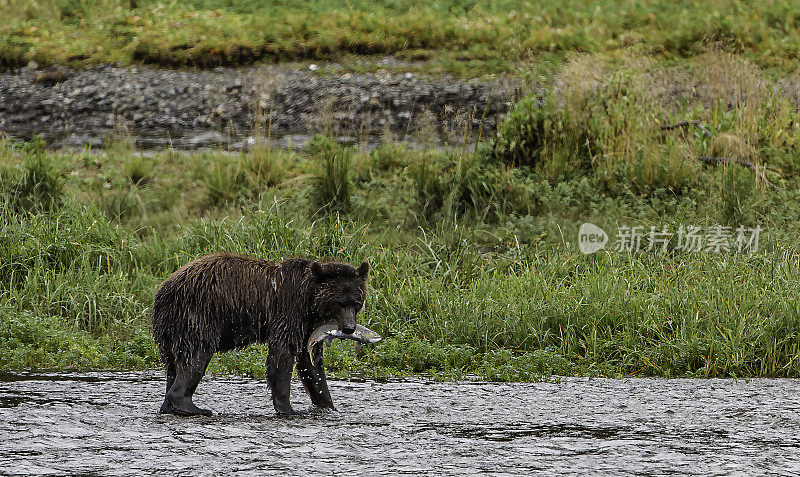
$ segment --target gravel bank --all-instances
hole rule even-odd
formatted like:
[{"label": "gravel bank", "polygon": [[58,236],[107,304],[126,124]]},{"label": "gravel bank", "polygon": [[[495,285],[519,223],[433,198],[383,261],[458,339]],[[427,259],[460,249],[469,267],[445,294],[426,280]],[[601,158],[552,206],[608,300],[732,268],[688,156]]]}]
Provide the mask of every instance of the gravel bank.
[{"label": "gravel bank", "polygon": [[340,74],[318,75],[311,71],[272,66],[204,71],[181,71],[139,67],[126,68],[107,65],[79,71],[59,67],[42,69],[31,66],[0,74],[0,132],[13,136],[28,137],[41,133],[54,146],[81,147],[86,144],[97,144],[114,132],[126,131],[141,147],[164,147],[194,148],[221,145],[237,148],[254,130],[259,121],[281,145],[301,143],[315,132],[326,132],[354,142],[376,142],[384,136],[442,144],[463,141],[465,136],[491,133],[511,104],[516,87],[507,81],[483,82],[458,80],[450,78],[427,78],[408,73]]}]

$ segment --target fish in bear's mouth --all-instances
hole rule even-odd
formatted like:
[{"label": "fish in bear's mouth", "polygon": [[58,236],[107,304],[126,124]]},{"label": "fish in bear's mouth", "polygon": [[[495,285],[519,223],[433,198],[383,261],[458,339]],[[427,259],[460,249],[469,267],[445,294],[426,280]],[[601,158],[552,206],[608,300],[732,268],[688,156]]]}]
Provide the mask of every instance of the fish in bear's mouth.
[{"label": "fish in bear's mouth", "polygon": [[333,339],[352,340],[364,344],[371,344],[381,340],[381,336],[376,332],[359,324],[355,328],[352,334],[347,334],[340,330],[336,322],[332,321],[323,324],[312,331],[307,344],[307,350],[313,363],[314,359],[312,351],[313,346],[320,342],[324,342],[327,346]]}]

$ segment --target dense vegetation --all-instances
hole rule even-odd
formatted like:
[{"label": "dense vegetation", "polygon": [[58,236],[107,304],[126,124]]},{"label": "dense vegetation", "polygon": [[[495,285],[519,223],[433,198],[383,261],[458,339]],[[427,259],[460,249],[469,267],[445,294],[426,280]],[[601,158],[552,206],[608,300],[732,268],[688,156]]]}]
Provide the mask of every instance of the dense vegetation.
[{"label": "dense vegetation", "polygon": [[[24,142],[0,136],[0,369],[138,369],[158,366],[148,324],[155,288],[177,267],[206,253],[226,249],[276,260],[291,256],[371,262],[370,289],[362,320],[387,338],[356,353],[350,343],[336,343],[326,354],[326,365],[338,375],[365,374],[378,376],[424,372],[445,377],[472,375],[494,380],[529,380],[554,374],[693,376],[800,376],[800,254],[800,128],[798,83],[794,78],[800,51],[800,4],[791,2],[621,0],[520,2],[297,1],[0,0],[0,68],[39,64],[149,63],[164,66],[233,66],[262,60],[337,61],[352,69],[378,67],[361,55],[390,55],[405,61],[395,67],[465,75],[518,74],[526,92],[493,136],[452,149],[414,148],[389,141],[370,151],[319,135],[301,150],[277,150],[262,136],[246,151],[138,152],[122,131],[97,151],[51,151],[40,139]],[[585,221],[599,225],[611,235],[623,225],[677,229],[684,226],[762,227],[760,247],[755,253],[716,253],[671,251],[579,253],[576,244],[578,227]],[[266,349],[255,347],[215,358],[211,370],[262,376]]]},{"label": "dense vegetation", "polygon": [[774,67],[786,71],[796,68],[800,51],[800,4],[787,0],[753,2],[738,0],[684,1],[642,0],[605,0],[598,2],[547,0],[533,3],[517,0],[490,1],[454,0],[421,3],[408,0],[349,1],[163,0],[103,0],[84,2],[77,0],[0,0],[0,66],[21,66],[34,59],[41,64],[101,62],[142,62],[168,66],[201,66],[238,65],[260,60],[346,60],[349,55],[394,55],[407,60],[431,60],[426,68],[470,75],[514,71],[520,64],[576,52],[592,53],[634,51],[665,58],[681,58],[701,53],[709,42],[717,42],[742,53],[762,67]]},{"label": "dense vegetation", "polygon": [[[277,150],[261,139],[242,154],[222,151],[137,153],[122,136],[109,138],[102,152],[49,152],[40,140],[24,143],[9,139],[0,142],[4,199],[0,239],[0,366],[7,368],[140,368],[158,365],[147,325],[154,290],[172,270],[197,257],[221,249],[277,259],[292,256],[371,262],[373,271],[363,321],[387,339],[356,354],[349,343],[338,343],[328,352],[327,363],[333,372],[380,375],[428,372],[447,377],[469,375],[501,380],[527,380],[550,374],[697,376],[800,376],[800,262],[796,240],[799,224],[798,113],[784,93],[750,61],[716,50],[680,70],[701,77],[707,95],[676,102],[653,93],[658,78],[678,73],[640,61],[624,68],[587,54],[568,62],[556,77],[554,92],[521,100],[494,137],[471,148],[420,150],[389,142],[369,152],[319,135],[301,151]],[[757,253],[605,252],[584,256],[575,247],[578,226],[588,220],[613,233],[619,225],[663,226],[758,225],[764,230]],[[265,349],[258,347],[216,358],[212,369],[263,375]],[[744,162],[702,162],[701,157],[738,158]]]}]

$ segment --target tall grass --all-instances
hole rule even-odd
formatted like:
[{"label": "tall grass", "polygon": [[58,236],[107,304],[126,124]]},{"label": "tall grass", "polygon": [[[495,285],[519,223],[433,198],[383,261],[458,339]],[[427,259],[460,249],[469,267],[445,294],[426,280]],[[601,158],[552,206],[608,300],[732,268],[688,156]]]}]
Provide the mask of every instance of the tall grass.
[{"label": "tall grass", "polygon": [[416,198],[415,204],[419,222],[424,223],[433,221],[435,213],[440,210],[444,202],[444,198],[447,193],[447,189],[446,184],[439,168],[432,154],[421,154],[410,166],[410,172],[413,180]]},{"label": "tall grass", "polygon": [[[710,52],[688,65],[706,76],[694,97],[659,97],[659,80],[669,83],[681,72],[636,57],[638,71],[596,55],[578,56],[555,75],[560,93],[523,100],[490,143],[477,144],[474,151],[422,150],[387,144],[368,155],[319,135],[302,151],[253,150],[242,154],[164,152],[152,156],[152,181],[134,186],[123,154],[51,153],[39,143],[0,140],[4,200],[0,218],[0,367],[119,368],[157,366],[147,324],[155,288],[175,269],[204,254],[225,250],[276,260],[294,256],[371,263],[370,284],[362,321],[386,337],[384,341],[357,354],[341,343],[329,349],[325,359],[335,373],[365,372],[379,375],[429,372],[452,377],[473,374],[496,380],[531,380],[549,374],[692,376],[800,376],[800,304],[798,300],[800,188],[797,110],[751,61],[722,52]],[[586,257],[575,249],[575,233],[583,222],[593,222],[611,234],[621,225],[665,227],[727,225],[761,226],[763,233],[757,254],[600,252]],[[261,375],[264,371],[263,347],[219,357],[211,369]],[[738,162],[702,162],[703,155],[750,161],[763,176]],[[756,82],[725,80],[725,70],[736,71]],[[11,207],[20,198],[48,206]],[[58,201],[30,191],[57,190]],[[20,187],[51,182],[59,187]],[[40,162],[46,174],[31,173]]]},{"label": "tall grass", "polygon": [[214,206],[218,206],[235,204],[242,200],[248,191],[248,180],[239,158],[231,157],[220,153],[210,155],[208,161],[209,167],[204,173],[203,182],[209,203]]},{"label": "tall grass", "polygon": [[[702,186],[703,157],[720,157],[754,163],[765,177],[791,170],[797,162],[798,148],[797,111],[778,86],[749,61],[722,51],[711,50],[689,66],[703,81],[702,90],[707,92],[699,98],[691,98],[688,91],[681,98],[663,97],[665,84],[679,83],[684,69],[666,68],[641,57],[628,58],[625,66],[609,65],[601,55],[581,55],[570,61],[558,75],[554,89],[543,97],[534,95],[518,103],[498,132],[493,151],[496,158],[510,165],[533,167],[554,181],[577,174],[594,175],[608,193],[619,196],[649,194],[665,191],[679,195]],[[795,175],[783,176],[793,181]],[[759,174],[755,180],[763,182]]]},{"label": "tall grass", "polygon": [[100,202],[102,208],[108,217],[122,221],[131,219],[134,217],[144,217],[147,213],[147,204],[145,204],[141,189],[137,185],[133,185],[126,189],[112,191],[102,196]]},{"label": "tall grass", "polygon": [[517,0],[498,2],[466,2],[454,0],[421,4],[409,0],[368,2],[319,1],[258,2],[251,0],[202,0],[183,2],[108,0],[81,3],[71,0],[6,0],[0,4],[0,66],[23,66],[30,60],[46,63],[83,62],[143,62],[171,66],[193,66],[208,67],[245,64],[262,59],[317,59],[340,58],[346,54],[397,55],[411,60],[434,59],[442,69],[457,73],[481,74],[515,70],[516,65],[540,54],[634,50],[675,57],[691,56],[701,51],[708,42],[720,42],[742,51],[763,66],[791,69],[797,65],[800,33],[793,19],[800,15],[800,6],[787,0],[757,3],[739,0],[687,1],[678,6],[662,0],[639,1],[634,9],[624,0],[593,2],[547,0],[533,4]]},{"label": "tall grass", "polygon": [[269,187],[277,187],[286,179],[289,168],[287,163],[289,159],[287,153],[271,146],[265,141],[259,140],[251,147],[243,157],[242,162],[250,174],[252,183]]},{"label": "tall grass", "polygon": [[351,147],[341,146],[331,139],[319,135],[306,147],[309,154],[318,158],[318,165],[312,179],[312,188],[313,204],[319,211],[334,212],[349,212],[351,208],[351,202],[355,149]]},{"label": "tall grass", "polygon": [[[32,211],[37,210],[50,210],[58,207],[63,199],[64,192],[64,172],[60,168],[55,158],[46,154],[44,140],[39,136],[30,142],[16,145],[22,161],[18,170],[3,165],[1,186],[5,195],[8,207],[18,210]],[[10,150],[6,153],[10,156],[14,155],[13,146],[6,145]]]},{"label": "tall grass", "polygon": [[[387,339],[356,359],[344,348],[334,349],[332,360],[349,370],[374,368],[394,372],[478,372],[495,379],[529,379],[541,373],[631,374],[669,376],[800,376],[800,307],[797,277],[800,265],[796,251],[784,246],[768,254],[719,257],[710,253],[671,258],[654,255],[584,255],[558,247],[513,247],[488,260],[468,233],[429,232],[421,242],[398,249],[371,245],[363,240],[364,229],[338,221],[312,223],[287,219],[279,204],[253,211],[238,221],[194,221],[173,238],[140,239],[121,230],[95,210],[70,202],[60,212],[4,217],[0,250],[0,273],[3,285],[0,306],[4,313],[5,347],[35,342],[39,327],[61,322],[87,346],[100,346],[106,355],[146,336],[149,309],[155,286],[175,268],[198,256],[222,249],[277,260],[291,256],[371,262],[370,290],[362,321]],[[155,365],[152,347],[143,346],[131,362],[140,365]],[[3,357],[4,366],[21,366],[24,359]],[[239,362],[253,370],[245,352]]]}]

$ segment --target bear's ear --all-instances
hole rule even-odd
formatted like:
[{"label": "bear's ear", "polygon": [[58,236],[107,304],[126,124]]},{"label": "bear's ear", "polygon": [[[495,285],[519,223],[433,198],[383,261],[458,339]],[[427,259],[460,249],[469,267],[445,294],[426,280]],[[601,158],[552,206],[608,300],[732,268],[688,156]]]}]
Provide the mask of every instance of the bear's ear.
[{"label": "bear's ear", "polygon": [[322,264],[317,261],[313,261],[310,265],[311,270],[313,275],[316,280],[320,281],[324,280],[325,274]]},{"label": "bear's ear", "polygon": [[367,261],[363,261],[359,267],[358,267],[357,271],[360,277],[364,279],[366,279],[369,269],[369,265]]}]

